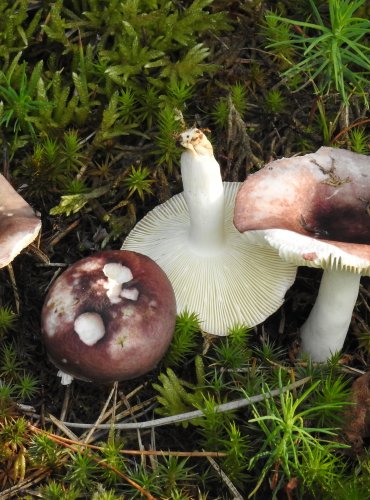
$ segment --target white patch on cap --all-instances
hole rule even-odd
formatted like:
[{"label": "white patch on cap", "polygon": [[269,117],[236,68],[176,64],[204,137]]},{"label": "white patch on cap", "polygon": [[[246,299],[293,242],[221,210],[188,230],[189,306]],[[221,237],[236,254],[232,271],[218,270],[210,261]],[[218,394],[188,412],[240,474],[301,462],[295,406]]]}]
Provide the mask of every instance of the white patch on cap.
[{"label": "white patch on cap", "polygon": [[120,302],[121,298],[120,297],[122,289],[122,284],[131,281],[133,278],[133,274],[129,268],[119,263],[107,263],[103,268],[103,272],[108,279],[108,282],[104,285],[107,290],[107,295],[110,300],[112,304]]},{"label": "white patch on cap", "polygon": [[135,288],[126,288],[125,290],[124,288],[120,294],[121,297],[131,300],[135,301],[137,300],[139,295],[139,291]]},{"label": "white patch on cap", "polygon": [[85,262],[79,263],[78,268],[78,272],[89,272],[97,270],[101,268],[101,260],[99,259],[98,261],[91,259],[87,259]]},{"label": "white patch on cap", "polygon": [[105,327],[102,319],[100,315],[94,312],[88,312],[82,314],[75,319],[74,325],[74,329],[80,338],[80,340],[89,346],[93,345],[101,339],[105,334]]},{"label": "white patch on cap", "polygon": [[61,324],[71,322],[74,320],[75,312],[75,306],[78,301],[77,297],[73,294],[73,289],[65,284],[63,279],[55,282],[52,293],[45,306],[51,310],[44,316],[45,326],[45,330],[48,337],[53,337],[59,330]]}]

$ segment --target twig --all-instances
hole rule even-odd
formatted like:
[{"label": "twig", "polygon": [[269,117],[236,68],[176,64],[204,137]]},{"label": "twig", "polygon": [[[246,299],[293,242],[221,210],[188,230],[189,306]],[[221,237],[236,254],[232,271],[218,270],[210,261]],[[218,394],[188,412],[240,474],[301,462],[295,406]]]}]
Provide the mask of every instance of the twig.
[{"label": "twig", "polygon": [[15,494],[20,491],[29,487],[39,482],[45,478],[50,472],[50,468],[39,468],[32,474],[14,486],[2,491],[0,494],[0,500],[12,499],[16,498]]},{"label": "twig", "polygon": [[62,240],[67,234],[75,229],[80,223],[80,219],[77,219],[68,226],[65,230],[60,232],[48,243],[47,248],[49,250],[52,248]]},{"label": "twig", "polygon": [[10,262],[7,266],[8,271],[10,279],[12,286],[15,302],[17,314],[19,315],[20,313],[20,301],[19,294],[16,282],[15,277],[14,271],[11,263]]},{"label": "twig", "polygon": [[[122,400],[130,414],[132,419],[136,424],[137,422],[136,417],[132,407],[129,401],[126,397],[124,393],[120,392],[120,396]],[[137,429],[137,437],[138,443],[140,450],[143,450],[144,448],[141,437],[140,430],[141,429]],[[144,462],[144,458],[142,455],[142,462]]]},{"label": "twig", "polygon": [[[185,452],[187,451],[142,450],[136,450],[122,449],[118,451],[124,455],[141,456],[139,455],[154,456],[175,456],[194,457],[198,458],[205,457],[222,457],[228,455],[224,452],[200,451]],[[94,445],[88,443],[63,437],[38,428],[38,427],[28,423],[28,426],[31,431],[44,434],[52,440],[69,444],[83,447],[98,451],[103,451],[105,447]]]},{"label": "twig", "polygon": [[50,413],[49,417],[50,421],[69,438],[73,440],[77,440],[77,436],[67,427],[64,424],[64,423],[52,415]]},{"label": "twig", "polygon": [[[311,377],[306,377],[298,381],[283,387],[282,390],[278,389],[273,390],[268,393],[249,397],[222,404],[215,407],[215,412],[220,413],[239,409],[264,400],[272,398],[292,389],[299,387],[311,380]],[[139,429],[144,429],[168,425],[190,420],[204,416],[204,413],[200,410],[196,410],[194,411],[188,412],[168,417],[161,418],[143,422],[131,423],[118,423],[114,425],[116,429],[132,430]],[[91,424],[68,422],[62,422],[68,427],[74,428],[89,429],[96,424]],[[109,429],[112,424],[101,424],[95,427],[102,429]]]},{"label": "twig", "polygon": [[47,254],[40,249],[39,246],[32,243],[27,247],[27,251],[28,251],[36,256],[43,264],[44,265],[48,265],[50,264],[50,260]]},{"label": "twig", "polygon": [[243,498],[237,489],[226,474],[225,473],[220,467],[215,460],[213,460],[209,455],[207,458],[210,463],[214,469],[221,478],[225,483],[229,489],[233,496],[233,500],[243,500]]},{"label": "twig", "polygon": [[[148,408],[144,411],[148,411],[152,406],[152,404],[156,399],[156,397],[153,397],[141,403],[139,403],[119,413],[116,413],[115,418],[116,422],[123,419],[124,418],[130,416],[132,416],[132,412],[136,412],[146,407],[147,406]],[[106,420],[112,414],[111,410],[109,410],[105,415]],[[123,402],[121,402],[123,401],[119,402],[117,406],[122,406]],[[140,412],[142,413],[140,414],[144,413],[146,412]]]},{"label": "twig", "polygon": [[[96,429],[98,424],[99,424],[104,420],[106,411],[115,391],[117,390],[117,383],[114,383],[109,395],[100,414],[97,419],[94,425],[87,434],[88,435],[82,437],[82,439],[85,443],[89,443],[92,439],[91,439]],[[110,424],[111,428],[112,424]]]},{"label": "twig", "polygon": [[[91,459],[99,465],[112,471],[140,492],[144,496],[150,500],[155,500],[155,498],[146,490],[126,475],[114,467],[109,464],[105,461],[98,458],[93,455],[90,455]],[[70,449],[75,452],[80,451],[76,447],[68,443],[62,438],[54,434],[53,437],[54,441]],[[45,432],[34,426],[30,425],[29,426],[34,432],[39,434],[43,434]],[[82,445],[85,443],[81,443]]]},{"label": "twig", "polygon": [[350,125],[346,127],[337,134],[330,142],[332,144],[336,142],[341,136],[347,133],[353,128],[358,126],[363,125],[370,122],[370,119],[362,119],[359,121],[355,122]]}]

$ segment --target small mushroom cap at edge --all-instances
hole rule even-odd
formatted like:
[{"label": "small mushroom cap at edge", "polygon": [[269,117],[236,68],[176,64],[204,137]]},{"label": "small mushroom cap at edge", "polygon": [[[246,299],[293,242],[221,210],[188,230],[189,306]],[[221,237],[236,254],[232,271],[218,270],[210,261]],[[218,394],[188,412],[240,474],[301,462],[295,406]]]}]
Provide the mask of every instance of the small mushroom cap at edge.
[{"label": "small mushroom cap at edge", "polygon": [[22,250],[35,240],[41,228],[41,223],[40,218],[36,216],[31,206],[17,193],[4,176],[0,174],[0,268],[4,267],[10,263]]}]

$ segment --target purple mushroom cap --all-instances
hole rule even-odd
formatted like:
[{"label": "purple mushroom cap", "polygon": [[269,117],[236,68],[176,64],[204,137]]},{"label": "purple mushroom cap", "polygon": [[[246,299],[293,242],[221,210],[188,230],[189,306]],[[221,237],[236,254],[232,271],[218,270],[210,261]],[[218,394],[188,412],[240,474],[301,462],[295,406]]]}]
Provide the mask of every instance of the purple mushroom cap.
[{"label": "purple mushroom cap", "polygon": [[62,383],[70,383],[72,377],[85,380],[104,383],[135,378],[153,369],[164,355],[172,339],[176,318],[176,304],[173,289],[164,271],[150,258],[135,252],[118,250],[100,252],[79,261],[72,265],[54,282],[47,295],[42,312],[42,335],[50,359],[63,373],[72,376],[62,379]]},{"label": "purple mushroom cap", "polygon": [[342,349],[351,320],[353,310],[358,295],[361,275],[370,276],[370,157],[338,148],[322,147],[316,152],[306,155],[276,160],[268,164],[261,170],[249,176],[240,189],[236,198],[234,220],[235,227],[255,242],[269,245],[278,251],[281,258],[295,265],[322,268],[323,274],[317,298],[309,316],[300,330],[302,351],[309,355],[313,361],[323,362]]}]

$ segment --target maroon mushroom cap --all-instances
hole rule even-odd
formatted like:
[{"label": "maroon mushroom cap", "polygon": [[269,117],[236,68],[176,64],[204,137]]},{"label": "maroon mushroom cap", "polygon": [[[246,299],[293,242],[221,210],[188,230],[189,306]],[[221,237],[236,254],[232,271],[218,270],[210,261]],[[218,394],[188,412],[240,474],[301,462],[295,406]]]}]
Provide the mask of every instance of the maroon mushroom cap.
[{"label": "maroon mushroom cap", "polygon": [[249,176],[240,189],[236,199],[234,218],[234,223],[237,229],[242,232],[260,230],[283,229],[329,244],[333,247],[364,260],[370,260],[370,157],[338,148],[321,147],[317,152],[298,157],[284,158],[271,162],[259,171]]},{"label": "maroon mushroom cap", "polygon": [[42,312],[42,333],[48,354],[51,360],[61,371],[79,379],[98,382],[110,382],[134,378],[142,375],[154,368],[166,352],[173,335],[176,318],[176,304],[173,289],[165,273],[152,259],[135,252],[118,250],[100,252],[77,262],[67,269],[54,283],[47,295]]}]

